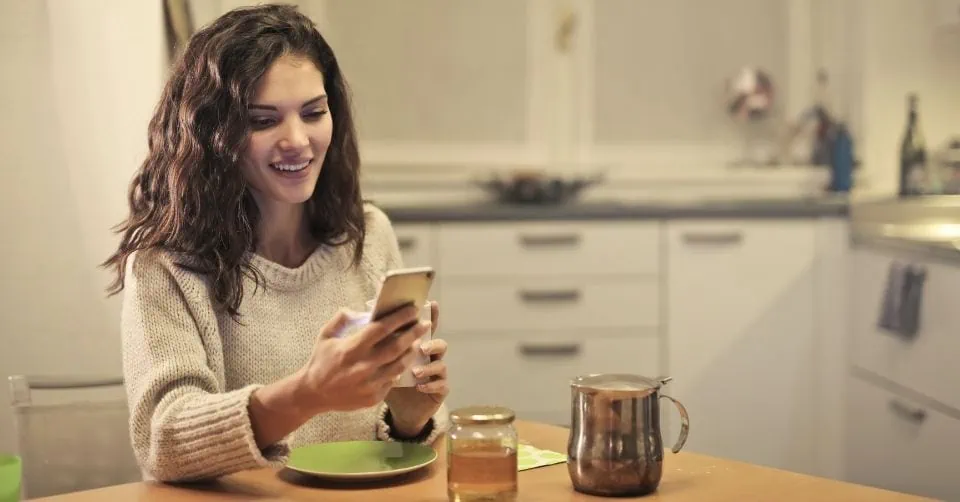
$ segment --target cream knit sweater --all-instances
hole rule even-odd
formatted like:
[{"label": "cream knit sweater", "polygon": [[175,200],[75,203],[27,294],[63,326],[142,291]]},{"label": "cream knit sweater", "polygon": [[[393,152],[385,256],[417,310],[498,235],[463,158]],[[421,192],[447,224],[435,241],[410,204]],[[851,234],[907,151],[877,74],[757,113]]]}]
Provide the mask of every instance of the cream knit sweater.
[{"label": "cream knit sweater", "polygon": [[[390,220],[377,208],[366,206],[367,234],[361,266],[352,267],[352,245],[318,248],[301,267],[290,269],[251,253],[250,260],[266,277],[266,287],[255,290],[253,280],[247,279],[240,311],[242,324],[214,311],[205,278],[178,268],[168,253],[157,251],[139,252],[128,263],[121,323],[124,373],[130,410],[130,430],[134,452],[146,477],[169,481],[206,479],[258,467],[283,465],[291,447],[325,441],[390,439],[385,404],[357,411],[328,413],[316,416],[284,440],[261,451],[255,441],[247,409],[250,394],[259,387],[293,373],[306,363],[323,325],[342,307],[364,311],[366,301],[374,297],[379,280],[388,269],[401,266],[401,258]],[[434,416],[434,430],[424,442],[431,442],[447,428],[444,407]]]}]

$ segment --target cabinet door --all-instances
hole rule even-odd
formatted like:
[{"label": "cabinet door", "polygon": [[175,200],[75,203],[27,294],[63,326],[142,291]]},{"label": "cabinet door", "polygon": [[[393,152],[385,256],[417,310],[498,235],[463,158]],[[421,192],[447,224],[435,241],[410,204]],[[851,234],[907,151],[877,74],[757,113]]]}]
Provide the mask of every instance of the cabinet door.
[{"label": "cabinet door", "polygon": [[487,0],[480,2],[469,0],[300,0],[299,4],[319,23],[321,30],[333,48],[353,92],[358,131],[366,164],[511,163],[535,162],[544,151],[538,138],[543,129],[535,123],[543,114],[537,110],[543,101],[536,65],[543,63],[534,55],[532,15],[539,1]]},{"label": "cabinet door", "polygon": [[[851,345],[852,361],[854,365],[960,410],[960,398],[956,383],[960,378],[956,355],[960,352],[960,318],[957,299],[960,294],[960,265],[936,262],[908,253],[890,252],[861,247],[855,250],[854,261],[855,294],[853,298],[852,341]],[[905,337],[880,328],[879,322],[884,296],[887,291],[890,268],[896,262],[923,268],[926,273],[923,289],[919,331],[914,337]]]},{"label": "cabinet door", "polygon": [[847,481],[944,500],[960,500],[960,484],[957,480],[957,467],[960,463],[960,422],[955,411],[951,416],[910,397],[888,390],[857,376],[849,376],[847,418],[846,471]]},{"label": "cabinet door", "polygon": [[[687,406],[692,421],[688,450],[799,472],[814,472],[814,398],[816,366],[814,355],[814,291],[815,223],[787,221],[688,221],[668,224],[668,374],[674,377],[669,392]],[[677,428],[671,425],[671,437]]]}]

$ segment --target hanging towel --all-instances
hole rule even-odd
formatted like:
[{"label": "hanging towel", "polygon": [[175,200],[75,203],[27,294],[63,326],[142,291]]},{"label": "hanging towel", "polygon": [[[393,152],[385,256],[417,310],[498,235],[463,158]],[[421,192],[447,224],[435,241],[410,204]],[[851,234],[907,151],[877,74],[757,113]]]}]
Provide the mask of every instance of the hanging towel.
[{"label": "hanging towel", "polygon": [[925,268],[918,266],[909,266],[906,271],[904,289],[900,310],[900,334],[904,336],[912,339],[919,333],[921,326],[923,292],[926,276],[926,272]]},{"label": "hanging towel", "polygon": [[908,265],[893,261],[888,270],[886,285],[883,295],[878,323],[878,327],[882,330],[910,339],[914,338],[920,330],[921,320],[923,289],[926,277],[926,271],[923,267]]},{"label": "hanging towel", "polygon": [[905,281],[905,266],[898,261],[894,261],[889,265],[885,288],[883,293],[878,326],[880,329],[895,333],[899,332],[899,313],[902,297],[903,285]]}]

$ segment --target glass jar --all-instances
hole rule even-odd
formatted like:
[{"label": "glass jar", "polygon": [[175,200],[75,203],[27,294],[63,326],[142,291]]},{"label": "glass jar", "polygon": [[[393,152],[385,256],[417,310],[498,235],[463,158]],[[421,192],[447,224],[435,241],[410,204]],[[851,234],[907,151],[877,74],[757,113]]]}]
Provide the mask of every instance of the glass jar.
[{"label": "glass jar", "polygon": [[514,425],[515,414],[511,409],[497,406],[473,406],[453,410],[450,415],[451,425],[446,437],[448,498],[452,502],[467,502],[482,501],[511,502],[516,500],[518,488],[518,435]]}]

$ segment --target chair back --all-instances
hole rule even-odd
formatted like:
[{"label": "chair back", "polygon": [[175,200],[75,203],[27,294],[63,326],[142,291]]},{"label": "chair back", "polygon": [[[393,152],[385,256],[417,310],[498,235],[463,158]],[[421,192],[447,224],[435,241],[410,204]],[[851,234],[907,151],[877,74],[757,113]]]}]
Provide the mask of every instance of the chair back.
[{"label": "chair back", "polygon": [[23,462],[23,480],[24,496],[29,499],[140,481],[142,476],[132,450],[128,426],[128,410],[122,377],[36,376],[16,375],[9,378],[14,418],[19,454]]}]

